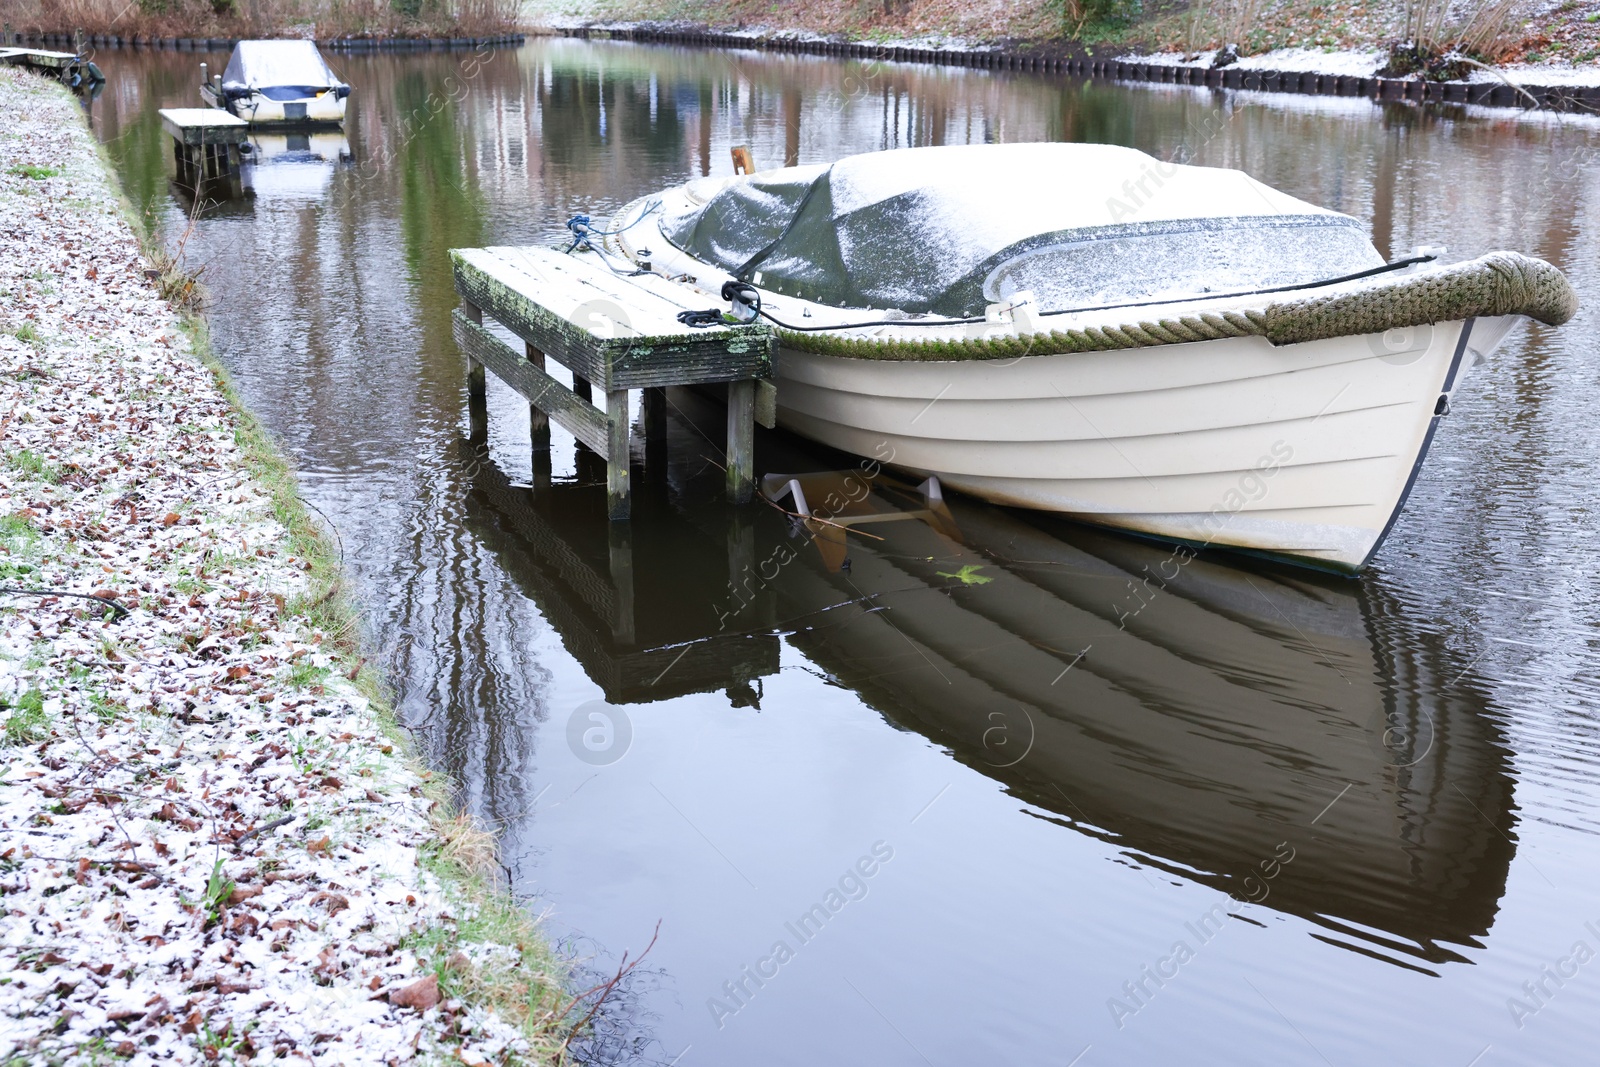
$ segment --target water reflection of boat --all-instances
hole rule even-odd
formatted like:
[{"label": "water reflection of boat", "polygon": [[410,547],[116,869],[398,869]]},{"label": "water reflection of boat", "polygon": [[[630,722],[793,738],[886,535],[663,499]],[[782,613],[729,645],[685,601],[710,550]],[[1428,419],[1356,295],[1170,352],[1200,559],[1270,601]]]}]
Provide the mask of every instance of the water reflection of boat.
[{"label": "water reflection of boat", "polygon": [[337,169],[350,163],[351,153],[348,141],[342,131],[270,133],[252,131],[251,146],[243,172],[243,186],[258,196],[291,199],[317,199],[325,193]]},{"label": "water reflection of boat", "polygon": [[[1112,843],[1138,861],[1317,923],[1329,942],[1422,969],[1461,957],[1446,945],[1472,943],[1492,926],[1513,852],[1511,787],[1498,730],[1473,702],[1471,682],[1375,592],[1298,573],[1254,573],[1037,516],[952,501],[960,543],[920,520],[872,525],[881,542],[852,536],[848,569],[809,547],[775,511],[730,528],[726,511],[691,511],[687,487],[670,501],[639,493],[632,571],[618,571],[595,487],[557,487],[537,504],[490,464],[478,463],[468,509],[470,525],[497,553],[610,699],[643,700],[697,690],[744,692],[778,665],[778,635],[891,721],[945,745],[955,758],[1001,783],[1040,816]],[[872,478],[882,499],[916,506],[915,486],[892,489],[882,474]],[[628,601],[632,636],[621,641],[604,608]],[[1266,885],[1258,869],[1287,845],[1295,857]],[[685,658],[656,689],[661,670],[678,654]]]},{"label": "water reflection of boat", "polygon": [[[1511,788],[1497,731],[1465,698],[1452,696],[1437,652],[1417,643],[1379,600],[1354,589],[1241,571],[1084,531],[1046,530],[1006,512],[955,504],[955,517],[974,548],[958,549],[921,524],[902,524],[881,551],[854,550],[849,580],[800,567],[787,585],[802,605],[855,588],[891,590],[855,620],[790,635],[792,644],[891,719],[947,744],[958,759],[1005,783],[1015,795],[1080,830],[1116,843],[1154,866],[1230,892],[1321,923],[1346,946],[1436,962],[1458,957],[1439,942],[1469,943],[1491,926],[1511,856]],[[1283,843],[1295,851],[1294,863],[1264,889],[1258,868]]]}]

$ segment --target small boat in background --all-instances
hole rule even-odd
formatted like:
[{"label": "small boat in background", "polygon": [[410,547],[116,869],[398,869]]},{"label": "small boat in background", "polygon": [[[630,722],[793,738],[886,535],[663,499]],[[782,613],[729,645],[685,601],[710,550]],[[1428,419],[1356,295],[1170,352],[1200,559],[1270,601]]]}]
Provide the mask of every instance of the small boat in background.
[{"label": "small boat in background", "polygon": [[203,63],[201,94],[206,105],[222,109],[250,123],[252,127],[297,127],[342,124],[350,87],[332,71],[313,42],[301,40],[239,41],[222,75],[209,77]]}]

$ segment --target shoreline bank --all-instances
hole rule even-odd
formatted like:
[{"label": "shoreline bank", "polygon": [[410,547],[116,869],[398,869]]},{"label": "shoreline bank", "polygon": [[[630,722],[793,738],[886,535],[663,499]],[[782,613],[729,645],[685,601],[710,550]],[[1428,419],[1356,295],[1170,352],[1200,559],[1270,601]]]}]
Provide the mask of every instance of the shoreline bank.
[{"label": "shoreline bank", "polygon": [[359,654],[336,553],[309,518],[287,466],[211,362],[202,321],[179,313],[157,292],[165,280],[142,250],[109,166],[73,98],[57,83],[0,68],[0,105],[15,116],[0,138],[0,489],[0,904],[0,1062],[85,1063],[111,1057],[138,1064],[234,1061],[376,1064],[398,1059],[555,1063],[570,1026],[564,968],[494,876],[493,840],[452,812],[446,784],[419,764]]},{"label": "shoreline bank", "polygon": [[554,36],[867,59],[879,62],[906,62],[1000,70],[1050,72],[1115,81],[1146,82],[1211,88],[1370,98],[1379,101],[1439,102],[1525,109],[1530,107],[1582,113],[1600,113],[1600,68],[1508,67],[1477,71],[1470,80],[1436,81],[1415,76],[1382,78],[1377,73],[1383,62],[1378,53],[1316,52],[1292,48],[1243,58],[1223,68],[1209,68],[1210,53],[1188,63],[1177,52],[1130,56],[1124,47],[1096,49],[1071,40],[1015,41],[978,43],[925,40],[860,40],[788,30],[721,30],[703,24],[644,22],[565,22],[545,27]]}]

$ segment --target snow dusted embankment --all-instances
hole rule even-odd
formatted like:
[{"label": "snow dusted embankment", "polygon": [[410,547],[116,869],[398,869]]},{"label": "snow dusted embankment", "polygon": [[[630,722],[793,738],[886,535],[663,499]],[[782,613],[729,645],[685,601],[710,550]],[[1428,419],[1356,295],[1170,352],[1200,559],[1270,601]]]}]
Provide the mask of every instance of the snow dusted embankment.
[{"label": "snow dusted embankment", "polygon": [[[377,712],[348,679],[334,642],[296,608],[314,606],[305,541],[293,542],[238,436],[244,425],[154,287],[77,104],[57,86],[0,68],[0,331],[0,587],[0,781],[0,1063],[394,1063],[433,1053],[474,1063],[529,1055],[521,1032],[477,1004],[472,992],[523,964],[522,947],[485,945],[459,935],[476,908],[432,873],[441,846],[418,769],[388,737]],[[23,588],[113,598],[125,614],[91,598],[11,592]],[[537,1004],[544,975],[522,974]]]}]

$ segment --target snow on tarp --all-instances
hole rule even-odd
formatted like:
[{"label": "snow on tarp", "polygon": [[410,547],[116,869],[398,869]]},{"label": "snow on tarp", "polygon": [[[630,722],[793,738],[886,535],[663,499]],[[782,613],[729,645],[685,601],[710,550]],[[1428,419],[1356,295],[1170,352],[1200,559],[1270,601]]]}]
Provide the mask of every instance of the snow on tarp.
[{"label": "snow on tarp", "polygon": [[1356,220],[1285,195],[1238,171],[1166,163],[1135,150],[1110,145],[1042,143],[929,147],[856,155],[837,162],[769,171],[731,182],[704,203],[662,221],[663,232],[681,249],[758,285],[834,306],[969,316],[1018,290],[1033,290],[1043,309],[1300,283],[1362,270],[1384,262]]},{"label": "snow on tarp", "polygon": [[293,98],[312,96],[317,92],[344,84],[329,67],[313,42],[301,40],[240,41],[234,49],[223,75],[223,92],[230,98],[273,89],[293,89]]}]

